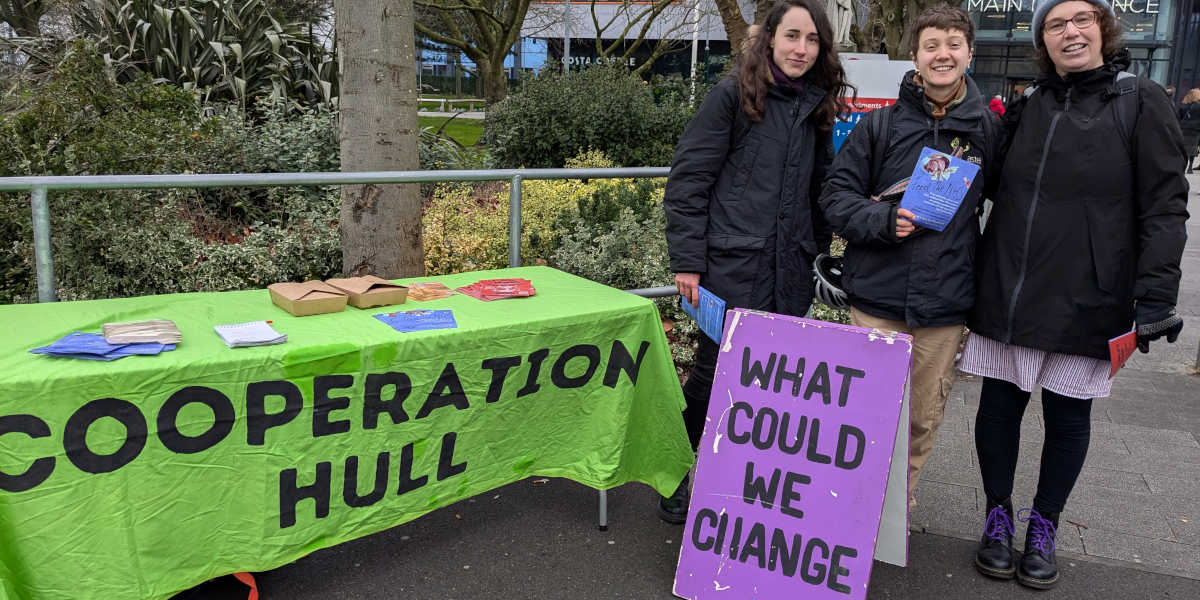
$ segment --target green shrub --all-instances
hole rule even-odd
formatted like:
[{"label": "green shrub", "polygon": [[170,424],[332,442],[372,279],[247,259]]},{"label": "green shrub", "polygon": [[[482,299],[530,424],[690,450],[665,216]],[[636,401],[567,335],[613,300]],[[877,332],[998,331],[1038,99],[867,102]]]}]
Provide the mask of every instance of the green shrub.
[{"label": "green shrub", "polygon": [[248,110],[259,97],[294,105],[330,104],[337,101],[336,56],[321,45],[305,41],[301,24],[279,21],[272,14],[270,4],[259,0],[167,0],[84,0],[73,4],[73,25],[97,44],[119,80],[126,81],[146,75],[195,92],[207,101],[231,101]]},{"label": "green shrub", "polygon": [[[110,290],[129,291],[137,294],[231,290],[261,288],[273,282],[331,278],[340,272],[341,252],[336,217],[340,194],[334,191],[325,196],[325,210],[294,215],[290,225],[257,224],[245,227],[240,236],[225,240],[207,239],[197,234],[194,221],[180,204],[169,200],[153,211],[151,218],[139,227],[116,233],[106,250],[106,278],[96,282],[93,290],[86,287],[73,289],[63,295],[65,300],[106,295]],[[130,289],[129,281],[120,275],[137,274],[137,289]],[[300,210],[309,203],[307,199],[293,197],[295,208]]]},{"label": "green shrub", "polygon": [[656,103],[654,91],[649,84],[623,67],[604,65],[570,73],[570,77],[548,70],[524,80],[519,91],[489,108],[482,142],[489,147],[500,167],[561,167],[568,159],[588,150],[599,150],[622,166],[669,166],[675,144],[692,112],[675,93]]},{"label": "green shrub", "polygon": [[[426,272],[432,274],[456,273],[474,270],[508,267],[509,184],[505,182],[488,182],[477,184],[445,184],[438,186],[431,201],[427,203],[423,219],[423,236]],[[523,264],[549,264],[570,216],[574,215],[579,204],[601,191],[621,184],[612,180],[594,179],[585,183],[579,180],[530,180],[522,183],[522,217],[521,256]],[[593,151],[567,161],[567,168],[611,168],[614,164],[598,152]]]},{"label": "green shrub", "polygon": [[[597,194],[582,201],[590,208],[562,222],[568,229],[553,257],[554,266],[582,277],[621,289],[629,289],[673,285],[674,277],[669,268],[666,239],[664,233],[665,217],[661,207],[664,180],[624,180],[619,184],[623,189],[616,193]],[[678,295],[654,300],[663,319],[678,373],[683,375],[694,361],[695,346],[699,330],[694,321],[681,311]],[[600,221],[591,219],[595,215],[604,215]]]},{"label": "green shrub", "polygon": [[[214,120],[203,118],[192,94],[169,86],[154,85],[146,76],[120,85],[105,70],[103,59],[88,45],[77,42],[68,48],[62,62],[37,85],[13,92],[0,102],[0,176],[186,172],[195,162],[191,157],[198,147],[197,139],[214,129]],[[140,224],[157,203],[156,195],[147,193],[54,192],[49,195],[56,275],[61,286],[68,288],[96,279],[105,280],[105,249],[113,232]],[[1,194],[0,229],[13,244],[0,249],[0,266],[6,274],[0,286],[0,302],[28,301],[34,296],[32,236],[28,193]]]},{"label": "green shrub", "polygon": [[[95,47],[74,42],[51,73],[0,99],[0,176],[161,173],[259,173],[339,170],[338,124],[335,112],[322,109],[299,110],[279,104],[260,103],[250,117],[234,105],[201,107],[191,93],[142,77],[123,84],[111,76]],[[59,297],[66,299],[102,298],[183,291],[260,287],[267,274],[291,278],[311,273],[335,273],[341,264],[337,234],[339,187],[307,187],[279,188],[205,188],[185,190],[95,191],[50,192],[49,197],[53,253]],[[0,202],[0,303],[27,302],[36,298],[31,218],[28,193],[3,193]],[[476,152],[462,152],[421,167],[460,168],[487,160]],[[187,266],[187,273],[168,273],[164,270]],[[422,149],[435,143],[422,139]]]}]

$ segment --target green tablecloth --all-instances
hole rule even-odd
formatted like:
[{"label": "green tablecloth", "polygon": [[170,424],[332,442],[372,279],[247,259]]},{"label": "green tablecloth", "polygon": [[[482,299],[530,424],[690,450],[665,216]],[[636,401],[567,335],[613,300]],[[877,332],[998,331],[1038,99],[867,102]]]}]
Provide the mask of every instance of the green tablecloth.
[{"label": "green tablecloth", "polygon": [[[693,461],[680,415],[683,402],[657,311],[644,299],[542,266],[427,278],[453,287],[490,277],[526,277],[538,288],[534,297],[485,303],[463,295],[433,301],[297,318],[272,305],[265,290],[0,307],[0,538],[0,598],[163,598],[220,574],[273,569],[314,551],[403,523],[445,505],[532,475],[566,477],[602,490],[638,479],[669,495]],[[99,332],[103,322],[173,319],[185,336],[176,350],[156,356],[133,356],[105,363],[28,354],[74,331]],[[213,331],[213,325],[268,319],[289,339],[284,345],[228,349]],[[415,308],[452,309],[459,326],[455,329],[400,334],[371,315]]]}]

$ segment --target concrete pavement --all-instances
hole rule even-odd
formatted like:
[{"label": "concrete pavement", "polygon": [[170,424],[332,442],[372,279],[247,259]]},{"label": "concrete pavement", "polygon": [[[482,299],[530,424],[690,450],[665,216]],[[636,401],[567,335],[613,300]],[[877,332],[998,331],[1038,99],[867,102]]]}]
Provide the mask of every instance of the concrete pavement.
[{"label": "concrete pavement", "polygon": [[[416,521],[313,554],[287,566],[257,576],[263,600],[385,599],[458,600],[492,599],[669,600],[683,527],[666,525],[654,515],[655,493],[644,485],[630,484],[609,492],[611,529],[600,533],[595,526],[595,492],[567,480],[552,479],[544,483],[525,480],[429,514]],[[1063,573],[1060,587],[1041,594],[1010,581],[999,582],[978,577],[972,565],[975,541],[927,533],[914,533],[910,540],[911,563],[906,569],[875,562],[869,600],[903,600],[926,598],[1001,600],[1022,597],[1086,600],[1164,598],[1193,599],[1200,597],[1200,581],[1150,572],[1137,565],[1064,554],[1060,557]],[[244,588],[234,582],[219,580],[180,600],[208,598],[245,598]]]},{"label": "concrete pavement", "polygon": [[[1178,344],[1155,343],[1150,355],[1136,355],[1116,378],[1111,397],[1094,401],[1092,450],[1062,520],[1059,541],[1062,581],[1052,592],[1034,592],[1011,582],[988,581],[976,574],[971,562],[983,519],[984,500],[975,457],[973,423],[980,385],[978,378],[961,378],[953,391],[938,444],[917,491],[918,505],[912,514],[911,563],[906,569],[875,563],[869,599],[1030,597],[1092,600],[1112,598],[1200,598],[1200,377],[1193,372],[1200,335],[1200,200],[1194,191],[1179,309],[1187,324]],[[300,600],[342,598],[489,599],[493,598],[668,599],[683,528],[662,523],[654,515],[655,493],[644,485],[630,484],[609,492],[610,531],[596,531],[596,492],[568,481],[530,479],[466,500],[396,528],[318,552],[289,565],[258,576],[262,597]],[[1024,421],[1015,498],[1018,505],[1031,503],[1037,476],[1035,468],[1043,434],[1039,401],[1036,394]],[[246,597],[239,584],[221,579],[180,596],[180,600]],[[1200,189],[1200,176],[1190,178],[1193,190]],[[1025,530],[1019,526],[1017,547]]]}]

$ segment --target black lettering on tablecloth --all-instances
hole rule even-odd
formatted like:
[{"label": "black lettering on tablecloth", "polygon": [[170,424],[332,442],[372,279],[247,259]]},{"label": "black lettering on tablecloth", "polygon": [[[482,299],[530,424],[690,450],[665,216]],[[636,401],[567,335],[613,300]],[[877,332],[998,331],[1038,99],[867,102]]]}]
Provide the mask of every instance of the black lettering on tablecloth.
[{"label": "black lettering on tablecloth", "polygon": [[[112,472],[133,461],[146,445],[147,435],[147,424],[140,410],[130,402],[115,398],[103,398],[89,402],[79,409],[68,419],[63,436],[64,450],[69,461],[82,471],[95,474]],[[97,454],[87,446],[87,430],[97,421],[107,416],[120,422],[125,429],[125,438],[120,447],[111,454]]]},{"label": "black lettering on tablecloth", "polygon": [[[235,410],[229,398],[217,390],[200,386],[189,386],[172,394],[160,409],[156,421],[158,437],[166,448],[178,454],[193,454],[209,449],[225,439],[232,431],[235,419]],[[178,431],[178,417],[183,408],[191,403],[198,403],[207,406],[213,413],[212,423],[206,431],[198,435],[191,436]]]}]

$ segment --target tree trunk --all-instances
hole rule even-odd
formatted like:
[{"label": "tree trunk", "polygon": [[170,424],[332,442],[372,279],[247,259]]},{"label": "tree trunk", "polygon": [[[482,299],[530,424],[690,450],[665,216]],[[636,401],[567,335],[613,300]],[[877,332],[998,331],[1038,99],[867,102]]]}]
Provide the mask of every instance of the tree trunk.
[{"label": "tree trunk", "polygon": [[[340,63],[340,154],[342,171],[414,170],[418,168],[418,139],[413,0],[335,0],[335,24]],[[349,276],[372,274],[386,278],[424,275],[419,184],[343,186],[340,218],[343,270]]]},{"label": "tree trunk", "polygon": [[483,97],[489,105],[501,101],[506,97],[508,83],[504,69],[503,56],[498,60],[477,60],[477,67],[483,84]]},{"label": "tree trunk", "polygon": [[915,20],[926,7],[934,4],[939,0],[880,0],[881,15],[885,32],[884,38],[886,43],[889,57],[898,60],[910,59],[911,43],[909,31],[909,23]]},{"label": "tree trunk", "polygon": [[736,54],[740,52],[747,39],[747,30],[748,24],[742,16],[737,0],[715,0],[732,53]]},{"label": "tree trunk", "polygon": [[776,0],[756,0],[754,18],[754,23],[760,24],[764,23],[770,11],[776,3]]},{"label": "tree trunk", "polygon": [[867,12],[868,16],[864,22],[856,22],[852,28],[852,37],[860,52],[869,53],[878,53],[885,36],[884,9],[880,0],[871,0]]}]

